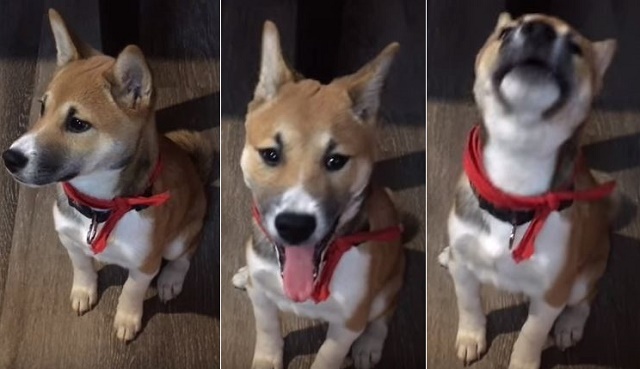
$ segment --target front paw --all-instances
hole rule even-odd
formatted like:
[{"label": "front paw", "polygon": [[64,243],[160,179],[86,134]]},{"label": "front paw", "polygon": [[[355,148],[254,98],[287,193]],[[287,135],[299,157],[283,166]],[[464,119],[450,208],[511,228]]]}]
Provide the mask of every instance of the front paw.
[{"label": "front paw", "polygon": [[283,369],[282,355],[269,355],[267,354],[255,353],[251,368],[254,369]]},{"label": "front paw", "polygon": [[458,330],[455,346],[458,358],[463,361],[464,365],[467,365],[479,359],[486,350],[487,346],[486,341],[486,332],[484,328],[470,329],[461,329]]},{"label": "front paw", "polygon": [[445,268],[448,268],[450,260],[451,260],[451,248],[448,246],[441,251],[437,258],[439,265]]},{"label": "front paw", "polygon": [[246,289],[246,287],[248,283],[249,277],[249,273],[248,266],[244,266],[240,268],[237,271],[234,275],[232,279],[232,284],[237,288],[242,290]]},{"label": "front paw", "polygon": [[539,369],[540,365],[540,359],[528,360],[522,360],[518,358],[515,358],[513,354],[512,356],[509,365],[508,369]]},{"label": "front paw", "polygon": [[117,338],[125,342],[131,341],[141,329],[142,311],[138,312],[130,311],[124,311],[119,308],[115,315],[114,326],[114,330],[115,328]]},{"label": "front paw", "polygon": [[92,309],[92,308],[96,303],[98,294],[96,285],[91,286],[87,286],[73,285],[70,296],[71,304],[73,310],[79,316]]}]

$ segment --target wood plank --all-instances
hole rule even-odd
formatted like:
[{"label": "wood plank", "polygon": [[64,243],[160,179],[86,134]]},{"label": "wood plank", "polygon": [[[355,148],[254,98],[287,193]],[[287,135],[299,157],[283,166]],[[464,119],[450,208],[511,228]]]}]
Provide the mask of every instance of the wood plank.
[{"label": "wood plank", "polygon": [[[211,187],[212,200],[205,238],[195,257],[180,298],[165,305],[158,300],[153,289],[149,290],[143,321],[143,330],[136,340],[126,346],[116,340],[112,327],[117,301],[126,273],[116,266],[105,266],[99,273],[100,301],[94,310],[77,318],[70,308],[68,299],[72,272],[70,262],[53,229],[51,210],[53,187],[39,190],[21,189],[18,204],[3,314],[0,318],[0,368],[189,368],[206,368],[219,367],[218,333],[219,304],[218,229],[218,190]],[[168,109],[169,113],[160,112],[158,120],[173,128],[184,127],[172,121],[177,117],[183,117],[185,122],[196,122],[198,130],[217,125],[217,107],[192,101],[207,101],[215,104],[218,88],[218,73],[216,60],[205,62],[204,58],[190,66],[188,57],[173,61],[165,54],[164,60],[149,61],[159,80],[158,101],[160,109]],[[60,0],[54,4],[79,34],[99,46],[100,40],[97,2]],[[42,41],[34,96],[41,96],[53,70],[53,48],[48,22],[44,19]],[[217,26],[209,24],[216,16],[198,13],[197,19],[213,32],[200,33],[198,37],[217,38]],[[32,108],[32,121],[38,112]]]},{"label": "wood plank", "polygon": [[[30,0],[18,3],[14,2],[0,2],[0,150],[6,150],[10,145],[28,125],[31,100],[40,35],[41,13],[29,9],[41,9],[43,0]],[[0,170],[0,235],[4,236],[0,238],[0,315],[2,311],[1,307],[4,299],[4,288],[7,276],[16,208],[18,196],[18,185],[5,170]],[[20,34],[20,39],[14,36]]]}]

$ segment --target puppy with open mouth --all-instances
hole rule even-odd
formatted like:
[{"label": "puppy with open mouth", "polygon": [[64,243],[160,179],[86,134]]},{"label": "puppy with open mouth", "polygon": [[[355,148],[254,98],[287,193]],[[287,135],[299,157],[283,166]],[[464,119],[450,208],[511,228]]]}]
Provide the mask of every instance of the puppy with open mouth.
[{"label": "puppy with open mouth", "polygon": [[457,186],[448,224],[450,246],[439,255],[440,262],[448,268],[454,283],[459,315],[458,331],[455,345],[458,357],[466,363],[476,360],[486,351],[486,319],[480,299],[480,284],[488,283],[506,291],[523,294],[530,299],[529,314],[512,351],[509,368],[539,368],[542,350],[552,329],[556,345],[563,350],[581,339],[598,280],[605,271],[609,248],[609,229],[614,210],[613,182],[599,183],[586,166],[580,152],[580,137],[594,98],[601,89],[603,76],[612,59],[616,44],[613,40],[590,42],[560,19],[542,15],[527,15],[514,20],[507,14],[502,14],[494,31],[478,54],[475,66],[474,96],[482,115],[482,123],[471,130],[464,156],[464,172]]},{"label": "puppy with open mouth", "polygon": [[[80,315],[90,310],[98,301],[98,277],[93,260],[106,264],[115,264],[127,269],[129,273],[118,302],[114,325],[117,337],[124,341],[132,340],[140,329],[145,294],[151,281],[158,274],[158,295],[164,301],[172,299],[181,292],[191,257],[199,244],[206,210],[205,186],[212,170],[213,146],[213,131],[200,133],[178,131],[166,136],[158,134],[156,127],[152,76],[141,50],[133,45],[127,47],[115,58],[103,55],[80,41],[68,28],[56,10],[49,10],[49,17],[57,49],[57,69],[41,100],[40,116],[31,129],[12,144],[2,155],[6,168],[17,181],[29,186],[57,184],[58,195],[53,207],[55,227],[61,242],[68,252],[73,266],[73,281],[70,298],[73,310]],[[170,261],[160,272],[162,259]]]},{"label": "puppy with open mouth", "polygon": [[356,368],[371,368],[379,361],[388,328],[388,322],[393,312],[402,283],[405,259],[401,241],[400,219],[388,193],[370,182],[374,161],[374,126],[383,83],[398,47],[397,43],[387,46],[377,57],[354,74],[336,79],[327,85],[302,77],[288,67],[282,57],[278,32],[273,23],[266,21],[263,32],[260,77],[246,117],[246,139],[241,161],[245,182],[252,192],[254,232],[246,247],[247,266],[240,269],[232,281],[237,287],[246,289],[253,305],[257,333],[252,368],[282,368],[283,341],[278,314],[280,310],[329,322],[327,337],[316,356],[312,368],[340,368],[350,349]]}]

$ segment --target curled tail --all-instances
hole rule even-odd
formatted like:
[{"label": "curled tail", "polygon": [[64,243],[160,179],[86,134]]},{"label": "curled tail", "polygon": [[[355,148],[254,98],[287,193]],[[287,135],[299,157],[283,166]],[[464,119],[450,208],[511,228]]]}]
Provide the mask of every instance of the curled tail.
[{"label": "curled tail", "polygon": [[166,134],[168,138],[188,153],[191,159],[195,165],[198,173],[203,182],[208,185],[213,179],[215,159],[215,141],[216,139],[214,127],[203,131],[195,131],[179,130],[170,132]]}]

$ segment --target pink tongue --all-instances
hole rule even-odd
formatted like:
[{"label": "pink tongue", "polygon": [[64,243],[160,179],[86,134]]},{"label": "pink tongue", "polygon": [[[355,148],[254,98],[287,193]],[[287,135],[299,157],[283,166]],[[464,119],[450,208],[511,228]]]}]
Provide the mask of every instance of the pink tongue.
[{"label": "pink tongue", "polygon": [[285,262],[283,272],[283,283],[286,296],[294,302],[302,302],[307,300],[313,292],[314,282],[313,274],[314,270],[314,246],[284,246],[285,258]]}]

